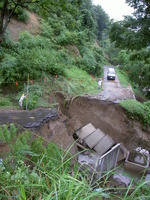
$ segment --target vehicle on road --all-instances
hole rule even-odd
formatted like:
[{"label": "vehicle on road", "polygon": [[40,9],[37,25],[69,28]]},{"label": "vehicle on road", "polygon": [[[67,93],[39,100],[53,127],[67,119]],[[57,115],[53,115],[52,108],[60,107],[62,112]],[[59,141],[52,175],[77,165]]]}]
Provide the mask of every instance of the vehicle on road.
[{"label": "vehicle on road", "polygon": [[107,74],[107,80],[115,80],[116,76],[116,74],[114,68],[109,68]]}]

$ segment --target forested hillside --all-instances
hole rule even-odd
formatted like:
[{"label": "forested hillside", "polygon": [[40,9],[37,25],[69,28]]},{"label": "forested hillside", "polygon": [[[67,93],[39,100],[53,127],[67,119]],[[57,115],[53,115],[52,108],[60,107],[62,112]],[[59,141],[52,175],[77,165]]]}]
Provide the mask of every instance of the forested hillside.
[{"label": "forested hillside", "polygon": [[[26,84],[29,76],[31,81],[29,89],[30,97],[30,102],[37,102],[37,100],[41,95],[43,89],[40,83],[46,82],[53,86],[53,82],[57,77],[57,85],[55,89],[64,91],[69,94],[78,94],[84,92],[92,91],[97,88],[96,84],[88,74],[101,77],[103,76],[103,66],[105,62],[107,64],[105,52],[107,48],[100,48],[99,45],[104,46],[105,39],[108,35],[108,31],[110,26],[110,22],[108,16],[100,6],[94,6],[91,0],[86,1],[74,1],[70,0],[66,1],[61,0],[56,2],[50,1],[12,1],[10,0],[0,4],[1,12],[2,12],[0,24],[1,45],[0,46],[0,83],[6,92],[6,87],[14,86],[15,91],[17,87],[18,96],[15,95],[14,100],[18,100],[21,94],[26,92]],[[17,42],[12,40],[10,33],[6,30],[9,24],[9,20],[14,19],[19,20],[27,24],[30,18],[30,13],[37,13],[40,26],[38,34],[34,35],[26,31],[21,33]],[[1,104],[4,105],[5,98]],[[54,88],[49,88],[49,90],[54,90]]]}]

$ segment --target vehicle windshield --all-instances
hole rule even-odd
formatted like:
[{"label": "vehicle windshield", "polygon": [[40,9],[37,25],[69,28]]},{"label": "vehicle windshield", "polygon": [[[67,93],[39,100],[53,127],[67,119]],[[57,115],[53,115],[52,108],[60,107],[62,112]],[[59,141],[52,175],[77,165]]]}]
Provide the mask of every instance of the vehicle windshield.
[{"label": "vehicle windshield", "polygon": [[116,74],[115,73],[114,71],[108,71],[108,73],[112,74]]}]

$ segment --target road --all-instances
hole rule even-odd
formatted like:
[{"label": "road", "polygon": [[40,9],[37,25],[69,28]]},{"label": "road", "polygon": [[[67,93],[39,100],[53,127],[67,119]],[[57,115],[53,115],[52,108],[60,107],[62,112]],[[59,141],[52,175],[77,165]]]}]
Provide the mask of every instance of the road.
[{"label": "road", "polygon": [[104,66],[104,80],[102,86],[102,91],[96,95],[94,95],[94,98],[97,98],[101,100],[105,100],[112,101],[116,103],[117,103],[123,100],[128,99],[135,99],[135,96],[133,91],[131,87],[131,86],[126,87],[122,86],[121,85],[117,76],[116,74],[116,80],[107,80],[107,72],[109,67],[114,68],[111,66]]}]

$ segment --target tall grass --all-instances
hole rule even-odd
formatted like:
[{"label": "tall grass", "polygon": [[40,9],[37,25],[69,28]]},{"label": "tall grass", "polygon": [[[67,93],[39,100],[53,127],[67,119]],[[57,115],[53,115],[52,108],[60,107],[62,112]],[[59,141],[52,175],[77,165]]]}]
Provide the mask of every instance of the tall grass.
[{"label": "tall grass", "polygon": [[[73,166],[72,162],[75,158],[69,154],[69,150],[64,150],[60,148],[53,143],[51,143],[36,134],[30,132],[19,127],[15,128],[13,124],[9,126],[4,125],[0,127],[1,131],[5,131],[5,138],[3,138],[10,146],[10,150],[6,157],[3,160],[3,162],[0,166],[0,199],[16,199],[20,200],[33,199],[41,199],[45,200],[54,199],[63,200],[82,199],[86,200],[99,199],[134,199],[139,199],[148,197],[149,188],[145,186],[146,182],[143,181],[134,186],[131,187],[131,183],[128,188],[113,188],[109,186],[109,176],[115,172],[109,172],[104,175],[104,179],[98,180],[93,184],[89,178],[88,180],[88,174],[81,172],[77,161]],[[6,140],[6,138],[13,138],[13,146],[10,140]],[[7,136],[12,134],[10,133],[13,132],[13,137]],[[14,143],[14,136],[17,137]]]},{"label": "tall grass", "polygon": [[127,74],[123,71],[122,71],[117,68],[115,68],[115,70],[116,72],[120,82],[122,86],[129,86],[130,84],[129,78],[128,78]]}]

